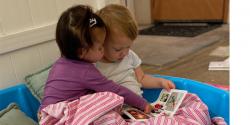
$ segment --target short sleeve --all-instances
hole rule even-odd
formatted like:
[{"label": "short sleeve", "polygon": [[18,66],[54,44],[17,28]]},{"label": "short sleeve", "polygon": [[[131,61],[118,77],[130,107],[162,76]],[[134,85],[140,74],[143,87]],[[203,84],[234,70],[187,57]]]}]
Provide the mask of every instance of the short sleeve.
[{"label": "short sleeve", "polygon": [[129,50],[129,57],[128,57],[131,61],[132,62],[131,65],[135,68],[136,68],[141,65],[142,61],[141,60],[136,53],[131,50]]}]

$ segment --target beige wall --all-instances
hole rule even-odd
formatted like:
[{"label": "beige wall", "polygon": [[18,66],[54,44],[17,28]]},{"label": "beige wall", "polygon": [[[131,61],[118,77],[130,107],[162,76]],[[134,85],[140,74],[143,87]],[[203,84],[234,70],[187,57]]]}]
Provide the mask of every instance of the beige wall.
[{"label": "beige wall", "polygon": [[151,18],[151,4],[150,0],[134,0],[134,8],[136,20],[137,20],[139,25],[148,25],[152,23]]},{"label": "beige wall", "polygon": [[59,51],[57,47],[54,39],[55,27],[57,20],[62,11],[71,6],[75,4],[86,4],[92,6],[94,10],[100,9],[107,4],[114,3],[121,3],[121,0],[1,0],[0,3],[0,89],[15,85],[21,82],[24,82],[24,77],[28,75],[43,68],[52,63],[59,57]]},{"label": "beige wall", "polygon": [[[56,23],[58,18],[62,11],[71,6],[75,4],[86,4],[92,6],[94,10],[100,9],[106,5],[112,3],[125,5],[125,0],[1,0],[0,3],[0,89],[15,85],[19,83],[24,82],[24,77],[36,71],[41,69],[54,62],[59,56],[59,51],[56,45],[54,36]],[[127,0],[128,7],[135,16],[137,20],[140,25],[151,24],[150,9],[150,0]]]}]

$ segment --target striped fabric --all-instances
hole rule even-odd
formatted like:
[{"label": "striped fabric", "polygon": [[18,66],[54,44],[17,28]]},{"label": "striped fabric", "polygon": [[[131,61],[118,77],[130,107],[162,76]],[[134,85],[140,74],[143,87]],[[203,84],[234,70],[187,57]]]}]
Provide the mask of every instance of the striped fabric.
[{"label": "striped fabric", "polygon": [[157,117],[153,117],[143,122],[139,121],[132,121],[128,122],[123,119],[119,113],[124,100],[123,98],[113,93],[109,92],[101,92],[81,97],[80,99],[69,102],[64,101],[59,103],[50,105],[41,110],[41,117],[40,124],[43,125],[88,125],[86,124],[95,125],[227,125],[223,118],[219,117],[213,118],[211,121],[209,114],[207,106],[194,94],[187,94],[175,115],[173,117],[169,117],[162,115]]},{"label": "striped fabric", "polygon": [[92,94],[84,96],[83,96],[79,99],[69,102],[65,101],[54,104],[52,104],[46,107],[41,110],[41,120],[38,122],[42,125],[86,125],[92,122],[96,119],[108,112],[112,110],[118,110],[115,108],[120,108],[124,101],[123,97],[121,97],[113,93],[109,92],[100,92],[98,93]]}]

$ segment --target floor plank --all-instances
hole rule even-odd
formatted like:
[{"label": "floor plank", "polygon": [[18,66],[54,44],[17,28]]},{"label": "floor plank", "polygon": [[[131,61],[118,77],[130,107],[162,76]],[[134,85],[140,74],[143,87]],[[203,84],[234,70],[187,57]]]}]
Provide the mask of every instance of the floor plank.
[{"label": "floor plank", "polygon": [[222,61],[226,59],[228,57],[224,57],[210,56],[209,53],[210,53],[217,48],[221,46],[229,46],[229,39],[224,39],[214,44],[200,50],[199,51],[184,57],[174,62],[175,63],[168,64],[164,66],[158,66],[142,65],[142,67],[145,73],[152,74],[158,74],[174,76],[179,77],[187,78],[204,82],[209,83],[213,83],[225,85],[229,85],[229,71],[210,71],[208,70],[208,66],[210,61]]}]

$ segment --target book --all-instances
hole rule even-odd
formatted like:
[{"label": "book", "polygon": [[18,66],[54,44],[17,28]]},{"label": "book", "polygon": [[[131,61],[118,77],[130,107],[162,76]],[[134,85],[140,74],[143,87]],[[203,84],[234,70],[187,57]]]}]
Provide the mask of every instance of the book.
[{"label": "book", "polygon": [[155,117],[159,115],[166,115],[170,117],[172,117],[178,109],[182,102],[187,92],[188,91],[182,90],[172,89],[169,91],[162,89],[162,90],[159,95],[157,100],[151,104],[154,108],[154,109],[151,113],[147,114],[140,110],[132,107],[126,106],[124,107],[122,111],[123,115],[122,115],[124,119],[129,120],[127,121],[132,120],[143,121],[150,118],[151,117]]},{"label": "book", "polygon": [[139,121],[143,121],[149,119],[150,117],[154,117],[152,115],[144,113],[144,112],[138,109],[132,107],[128,107],[128,108],[123,109],[122,114],[123,112],[122,117],[127,121],[132,121],[134,120]]},{"label": "book", "polygon": [[151,103],[152,107],[153,105],[155,110],[151,113],[151,115],[156,116],[162,114],[164,114],[171,117],[173,116],[181,104],[187,92],[188,91],[183,90],[171,89],[171,90],[169,93],[167,90],[163,89],[160,94],[158,98],[155,102]]}]

